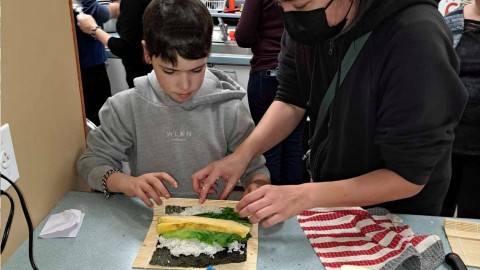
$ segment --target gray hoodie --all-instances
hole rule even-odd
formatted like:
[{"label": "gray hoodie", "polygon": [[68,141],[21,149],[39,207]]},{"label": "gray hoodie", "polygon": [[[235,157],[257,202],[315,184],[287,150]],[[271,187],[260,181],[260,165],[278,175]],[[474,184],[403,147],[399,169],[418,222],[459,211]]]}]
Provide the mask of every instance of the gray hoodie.
[{"label": "gray hoodie", "polygon": [[[219,70],[207,69],[204,81],[200,89],[191,99],[180,104],[169,97],[160,87],[153,70],[149,75],[134,79],[135,88],[123,91],[108,99],[100,111],[101,126],[89,133],[87,139],[87,149],[80,157],[77,163],[77,169],[82,179],[86,180],[93,189],[101,191],[101,179],[109,169],[122,169],[122,161],[129,163],[132,177],[152,172],[168,172],[179,184],[177,189],[171,188],[168,183],[163,183],[173,197],[199,197],[191,188],[191,175],[211,162],[222,158],[231,153],[253,130],[254,124],[246,105],[242,102],[245,92],[241,86]],[[251,161],[241,181],[244,187],[251,176],[261,173],[269,176],[264,157],[261,156]],[[218,195],[208,197],[212,199],[218,198],[225,185],[224,181],[218,181]]]}]

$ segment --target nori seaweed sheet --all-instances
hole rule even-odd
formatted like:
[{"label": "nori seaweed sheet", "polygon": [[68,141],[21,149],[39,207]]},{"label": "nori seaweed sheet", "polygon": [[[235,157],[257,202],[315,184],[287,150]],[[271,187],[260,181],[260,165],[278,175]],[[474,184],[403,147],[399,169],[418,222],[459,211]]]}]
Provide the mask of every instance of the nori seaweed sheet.
[{"label": "nori seaweed sheet", "polygon": [[[184,211],[187,207],[171,205],[167,205],[166,207],[165,205],[165,213],[166,215],[170,215],[174,213],[180,213]],[[222,209],[226,207],[218,207]]]},{"label": "nori seaweed sheet", "polygon": [[177,206],[171,205],[167,205],[169,206],[165,206],[165,214],[169,215],[175,213],[180,213],[184,211],[187,207]]},{"label": "nori seaweed sheet", "polygon": [[247,245],[244,246],[246,247],[242,248],[243,254],[240,254],[240,251],[233,251],[229,253],[227,249],[216,253],[213,258],[205,254],[201,254],[197,257],[191,255],[189,256],[181,255],[178,257],[171,255],[170,251],[166,248],[157,248],[152,256],[150,263],[152,265],[156,265],[178,267],[195,267],[199,268],[204,267],[208,267],[209,265],[213,265],[245,262],[247,257],[246,250]]}]

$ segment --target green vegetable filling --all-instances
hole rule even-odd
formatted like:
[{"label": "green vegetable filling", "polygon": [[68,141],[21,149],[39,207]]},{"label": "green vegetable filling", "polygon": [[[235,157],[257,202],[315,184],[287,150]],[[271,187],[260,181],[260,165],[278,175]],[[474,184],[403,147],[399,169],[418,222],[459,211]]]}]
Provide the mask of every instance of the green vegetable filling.
[{"label": "green vegetable filling", "polygon": [[217,232],[213,231],[203,230],[192,230],[184,229],[186,230],[182,230],[168,231],[161,234],[166,238],[171,238],[187,240],[191,239],[195,239],[201,242],[206,243],[212,245],[215,243],[222,247],[226,247],[230,244],[236,241],[240,243],[246,243],[249,238],[251,237],[250,233],[244,238],[238,235],[234,234]]},{"label": "green vegetable filling", "polygon": [[248,218],[244,218],[240,217],[238,213],[235,212],[233,208],[228,207],[224,208],[223,208],[221,213],[209,213],[199,214],[195,216],[213,218],[218,219],[222,219],[235,221],[241,224],[251,227],[252,225],[248,220]]}]

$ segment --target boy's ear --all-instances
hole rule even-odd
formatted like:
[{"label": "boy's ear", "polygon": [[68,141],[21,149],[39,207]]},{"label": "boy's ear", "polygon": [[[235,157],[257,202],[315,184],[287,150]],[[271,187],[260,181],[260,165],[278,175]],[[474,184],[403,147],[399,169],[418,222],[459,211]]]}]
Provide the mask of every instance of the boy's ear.
[{"label": "boy's ear", "polygon": [[148,49],[147,49],[145,40],[143,40],[141,41],[143,50],[144,58],[145,62],[148,64],[152,64],[152,61],[150,56],[149,53]]}]

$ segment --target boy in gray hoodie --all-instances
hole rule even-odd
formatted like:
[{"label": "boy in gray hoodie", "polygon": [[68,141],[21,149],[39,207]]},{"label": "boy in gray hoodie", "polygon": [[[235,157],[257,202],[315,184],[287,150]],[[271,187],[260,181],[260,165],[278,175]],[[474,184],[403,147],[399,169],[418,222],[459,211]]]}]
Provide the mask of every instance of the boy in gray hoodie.
[{"label": "boy in gray hoodie", "polygon": [[[207,68],[207,60],[210,52],[213,25],[210,13],[200,0],[152,0],[144,14],[144,39],[143,44],[145,60],[153,65],[153,71],[146,76],[134,79],[135,88],[123,91],[108,99],[100,111],[101,126],[87,134],[87,150],[82,154],[77,163],[77,169],[80,175],[92,188],[103,192],[107,198],[113,193],[123,193],[128,196],[136,196],[149,206],[153,206],[152,200],[161,205],[160,197],[199,197],[191,184],[191,175],[211,162],[228,155],[248,136],[255,126],[249,112],[242,99],[246,93],[239,84],[220,71]],[[270,182],[268,169],[264,166],[265,160],[262,155],[250,163],[246,172],[240,180],[247,193]],[[225,181],[217,181],[218,185],[211,188],[208,193],[214,198],[226,199],[233,187],[225,187]],[[123,161],[129,163],[131,175],[124,174],[121,170]],[[217,194],[217,190],[224,190],[221,194]]]}]

